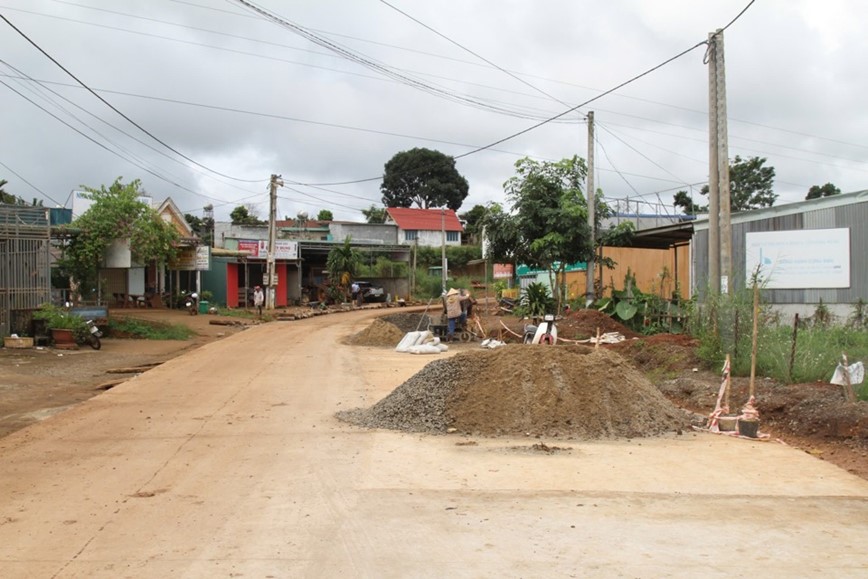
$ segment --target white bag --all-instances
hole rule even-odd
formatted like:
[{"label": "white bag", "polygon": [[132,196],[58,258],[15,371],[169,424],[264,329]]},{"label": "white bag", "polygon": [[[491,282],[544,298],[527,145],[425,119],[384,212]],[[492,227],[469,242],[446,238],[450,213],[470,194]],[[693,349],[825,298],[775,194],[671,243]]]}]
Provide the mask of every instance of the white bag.
[{"label": "white bag", "polygon": [[[849,365],[847,369],[849,373],[849,379],[851,385],[861,384],[864,379],[864,367],[863,362],[859,361]],[[837,366],[830,383],[838,385],[845,385],[844,372],[845,368],[840,362]]]}]

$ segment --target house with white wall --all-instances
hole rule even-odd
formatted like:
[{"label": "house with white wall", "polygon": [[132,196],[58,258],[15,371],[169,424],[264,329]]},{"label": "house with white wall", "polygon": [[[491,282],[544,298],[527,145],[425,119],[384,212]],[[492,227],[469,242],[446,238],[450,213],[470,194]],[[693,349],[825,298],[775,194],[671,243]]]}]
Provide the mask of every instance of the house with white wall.
[{"label": "house with white wall", "polygon": [[422,246],[439,247],[444,244],[448,246],[461,246],[461,238],[463,231],[463,227],[454,210],[441,208],[431,209],[403,208],[388,207],[387,210],[386,223],[394,223],[398,229],[398,243],[406,245],[416,244]]}]

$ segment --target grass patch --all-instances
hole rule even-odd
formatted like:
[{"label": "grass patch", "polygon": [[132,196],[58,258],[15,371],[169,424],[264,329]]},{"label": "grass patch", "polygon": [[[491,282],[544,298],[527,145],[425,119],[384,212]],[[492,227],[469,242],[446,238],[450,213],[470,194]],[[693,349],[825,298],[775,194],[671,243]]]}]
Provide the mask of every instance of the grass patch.
[{"label": "grass patch", "polygon": [[[756,374],[773,378],[782,383],[801,383],[817,381],[828,382],[845,351],[850,361],[868,361],[868,332],[853,324],[838,326],[815,324],[800,327],[797,333],[795,354],[793,355],[793,327],[784,324],[765,306],[761,306],[758,330]],[[732,296],[711,296],[703,311],[698,311],[691,330],[701,343],[696,353],[709,368],[720,368],[726,353],[732,354],[733,375],[745,376],[750,374],[751,356],[752,308],[750,291],[744,290]],[[868,399],[868,386],[853,385],[862,400]],[[719,318],[718,334],[713,331],[711,317],[715,313]],[[790,365],[791,356],[793,360],[792,369]]]},{"label": "grass patch", "polygon": [[184,325],[158,323],[132,318],[114,318],[109,320],[109,332],[111,336],[134,339],[165,340],[187,340],[195,336],[195,331]]}]

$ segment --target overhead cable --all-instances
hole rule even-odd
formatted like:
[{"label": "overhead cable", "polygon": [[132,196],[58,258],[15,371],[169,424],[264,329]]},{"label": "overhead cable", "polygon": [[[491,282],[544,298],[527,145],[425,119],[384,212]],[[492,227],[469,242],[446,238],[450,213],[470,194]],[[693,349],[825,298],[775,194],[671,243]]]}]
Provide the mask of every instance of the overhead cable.
[{"label": "overhead cable", "polygon": [[193,164],[213,173],[235,181],[252,183],[266,181],[261,179],[253,180],[242,179],[222,173],[204,165],[185,155],[160,139],[130,118],[102,97],[67,69],[7,19],[4,15],[0,14],[0,19],[4,20],[7,24],[57,66],[66,73],[99,100],[123,118],[140,130],[165,147]]}]

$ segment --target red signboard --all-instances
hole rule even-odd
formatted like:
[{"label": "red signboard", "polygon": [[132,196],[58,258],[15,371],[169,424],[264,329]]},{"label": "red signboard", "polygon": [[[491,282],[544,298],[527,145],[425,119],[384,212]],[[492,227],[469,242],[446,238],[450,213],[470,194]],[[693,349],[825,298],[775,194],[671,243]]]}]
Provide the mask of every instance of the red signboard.
[{"label": "red signboard", "polygon": [[510,279],[514,277],[512,264],[501,264],[493,263],[493,277],[496,279],[503,278]]},{"label": "red signboard", "polygon": [[238,240],[238,251],[245,251],[249,253],[249,257],[259,257],[259,240]]}]

